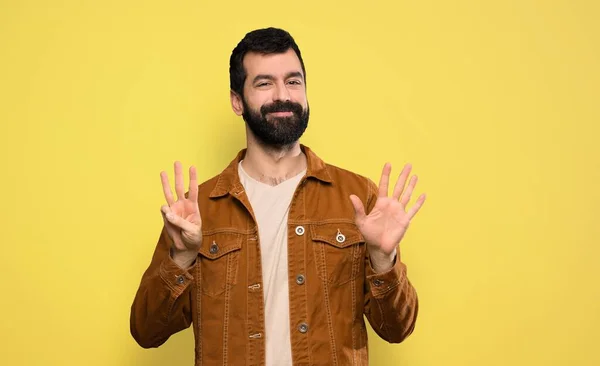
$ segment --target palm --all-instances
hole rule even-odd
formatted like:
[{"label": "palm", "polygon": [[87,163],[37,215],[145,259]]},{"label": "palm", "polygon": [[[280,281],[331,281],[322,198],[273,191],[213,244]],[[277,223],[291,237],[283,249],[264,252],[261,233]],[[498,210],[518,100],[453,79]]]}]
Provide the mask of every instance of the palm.
[{"label": "palm", "polygon": [[403,237],[408,227],[410,220],[402,205],[397,201],[391,198],[386,197],[377,199],[376,204],[369,215],[360,223],[359,228],[367,243],[378,243],[379,249],[385,253],[391,253]]},{"label": "palm", "polygon": [[380,182],[377,200],[374,207],[368,215],[365,214],[364,207],[359,198],[355,196],[350,196],[356,212],[356,224],[367,242],[371,248],[385,254],[391,254],[404,236],[407,230],[411,220],[421,207],[425,200],[425,195],[420,196],[414,206],[407,211],[406,208],[416,185],[417,177],[413,176],[405,190],[405,185],[412,166],[407,164],[402,171],[394,189],[392,196],[388,197],[389,176],[391,169],[390,165],[386,164],[383,170]]},{"label": "palm", "polygon": [[[202,226],[201,225],[201,219],[198,208],[198,202],[186,198],[184,199],[180,199],[170,206],[172,213],[182,218],[198,227]],[[181,232],[176,232],[174,236],[179,236],[186,247],[194,240],[193,236],[188,232],[182,229]]]},{"label": "palm", "polygon": [[201,218],[198,205],[198,194],[197,175],[194,166],[190,167],[190,183],[188,196],[184,193],[183,175],[181,165],[178,161],[174,163],[175,176],[175,189],[177,196],[177,200],[174,199],[166,172],[161,172],[161,179],[164,193],[167,204],[161,208],[167,232],[173,241],[176,249],[181,251],[192,250],[197,250],[200,246],[202,237],[201,232]]}]

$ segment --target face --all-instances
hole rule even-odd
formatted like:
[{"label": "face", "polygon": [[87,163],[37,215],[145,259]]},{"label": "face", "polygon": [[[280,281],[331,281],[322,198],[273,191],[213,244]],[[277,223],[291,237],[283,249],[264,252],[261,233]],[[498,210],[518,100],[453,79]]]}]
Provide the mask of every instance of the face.
[{"label": "face", "polygon": [[253,53],[247,54],[244,58],[244,66],[247,75],[244,87],[244,98],[232,94],[232,102],[234,110],[238,115],[242,115],[248,126],[259,142],[267,146],[279,149],[298,141],[308,126],[309,112],[303,73],[300,62],[294,51],[290,49],[286,53],[265,55]]}]

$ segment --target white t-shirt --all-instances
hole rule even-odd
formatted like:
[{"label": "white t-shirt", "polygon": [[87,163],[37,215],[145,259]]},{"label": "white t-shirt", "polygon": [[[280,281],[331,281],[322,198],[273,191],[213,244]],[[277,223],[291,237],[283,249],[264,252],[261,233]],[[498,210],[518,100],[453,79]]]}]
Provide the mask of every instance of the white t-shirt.
[{"label": "white t-shirt", "polygon": [[245,189],[257,221],[259,234],[262,266],[264,300],[265,306],[265,328],[266,366],[292,365],[289,311],[288,261],[287,225],[290,203],[298,184],[305,174],[306,170],[291,178],[284,181],[276,186],[272,186],[258,181],[249,176],[244,170],[240,162],[238,169],[240,180]]}]

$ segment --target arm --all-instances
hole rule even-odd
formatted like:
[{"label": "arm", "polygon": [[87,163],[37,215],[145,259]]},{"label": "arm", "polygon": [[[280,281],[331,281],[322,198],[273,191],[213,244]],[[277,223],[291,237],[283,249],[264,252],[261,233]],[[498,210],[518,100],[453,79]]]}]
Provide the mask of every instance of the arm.
[{"label": "arm", "polygon": [[376,333],[383,339],[391,343],[400,343],[411,334],[415,326],[418,310],[418,298],[415,290],[408,279],[406,265],[397,258],[391,269],[379,274],[374,268],[367,250],[365,261],[365,272],[366,276],[364,312],[367,319]]},{"label": "arm", "polygon": [[407,188],[404,187],[411,169],[410,165],[405,166],[394,188],[392,196],[388,198],[388,185],[391,166],[385,165],[378,188],[370,179],[367,184],[366,210],[359,198],[354,195],[350,196],[356,212],[356,224],[365,238],[367,247],[365,258],[365,294],[364,313],[375,332],[386,341],[393,343],[400,343],[413,332],[415,326],[418,310],[418,300],[416,292],[408,279],[406,266],[401,260],[399,245],[412,219],[424,202],[425,196],[421,195],[411,209],[405,210],[417,181],[416,175],[412,177]]},{"label": "arm", "polygon": [[192,319],[191,291],[195,266],[197,262],[198,250],[202,242],[201,219],[198,204],[197,174],[194,166],[190,167],[190,188],[188,197],[184,194],[182,169],[180,162],[175,162],[175,187],[177,200],[173,197],[167,175],[161,171],[162,185],[167,204],[161,207],[164,226],[160,236],[150,265],[143,276],[131,308],[130,331],[135,340],[144,348],[157,347],[164,343],[171,335],[190,326]]},{"label": "arm", "polygon": [[130,330],[133,337],[140,346],[147,348],[160,346],[173,334],[189,327],[192,321],[191,310],[191,292],[194,266],[184,270],[171,258],[170,251],[172,243],[165,229],[163,228],[150,265],[143,275],[142,279],[131,308],[130,323]]}]

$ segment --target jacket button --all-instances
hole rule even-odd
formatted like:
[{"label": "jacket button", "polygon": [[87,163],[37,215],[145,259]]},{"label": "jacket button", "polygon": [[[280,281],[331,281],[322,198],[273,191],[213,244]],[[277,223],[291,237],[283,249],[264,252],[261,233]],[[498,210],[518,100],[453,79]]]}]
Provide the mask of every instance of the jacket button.
[{"label": "jacket button", "polygon": [[296,277],[296,282],[299,286],[300,285],[304,284],[305,280],[305,279],[304,275],[300,274]]},{"label": "jacket button", "polygon": [[302,226],[297,226],[295,229],[295,233],[300,236],[304,234],[305,232],[305,228]]},{"label": "jacket button", "polygon": [[212,254],[216,254],[218,251],[218,244],[217,246],[216,242],[212,242],[214,243],[210,246],[209,252]]},{"label": "jacket button", "polygon": [[373,282],[374,285],[378,287],[380,286],[385,282],[379,279],[375,279]]},{"label": "jacket button", "polygon": [[344,243],[346,238],[345,237],[342,233],[338,233],[336,237],[336,241],[339,243]]},{"label": "jacket button", "polygon": [[305,323],[301,323],[298,327],[298,331],[301,333],[306,333],[308,330],[308,325]]},{"label": "jacket button", "polygon": [[185,280],[183,276],[181,275],[179,276],[177,276],[176,281],[179,284],[183,284]]}]

